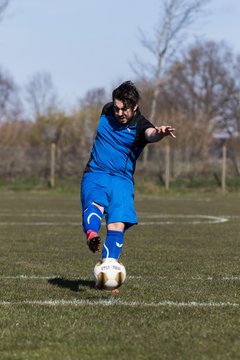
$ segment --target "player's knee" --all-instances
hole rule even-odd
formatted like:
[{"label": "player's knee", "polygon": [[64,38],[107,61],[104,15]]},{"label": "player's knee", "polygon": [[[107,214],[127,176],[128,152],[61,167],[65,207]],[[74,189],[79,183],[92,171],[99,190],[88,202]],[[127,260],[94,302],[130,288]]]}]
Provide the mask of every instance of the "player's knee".
[{"label": "player's knee", "polygon": [[120,231],[124,232],[125,226],[125,224],[121,222],[114,222],[116,223],[111,223],[107,225],[107,230],[111,230]]},{"label": "player's knee", "polygon": [[91,204],[84,210],[82,216],[82,220],[83,228],[85,233],[90,230],[94,232],[98,233],[99,229],[100,229],[103,215],[102,211],[94,204]]},{"label": "player's knee", "polygon": [[103,215],[104,211],[104,207],[98,204],[99,203],[92,202],[91,206],[92,205],[93,205],[97,207],[102,213]]}]

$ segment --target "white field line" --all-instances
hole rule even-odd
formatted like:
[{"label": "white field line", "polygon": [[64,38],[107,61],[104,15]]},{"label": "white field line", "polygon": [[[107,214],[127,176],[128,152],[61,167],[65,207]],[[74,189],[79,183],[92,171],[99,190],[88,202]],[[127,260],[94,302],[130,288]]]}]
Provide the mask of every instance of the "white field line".
[{"label": "white field line", "polygon": [[70,300],[33,300],[11,301],[0,301],[0,305],[4,306],[21,305],[27,305],[50,306],[111,306],[116,306],[139,307],[200,307],[208,307],[213,308],[232,307],[239,308],[240,304],[236,303],[226,302],[196,302],[198,301],[185,302],[169,301],[167,300],[153,303],[155,302],[146,303],[148,302],[130,301],[126,301],[118,300],[114,298],[111,298],[107,300],[100,299],[98,300],[80,300],[76,299]]},{"label": "white field line", "polygon": [[[173,281],[171,280],[189,281],[193,280],[198,281],[240,281],[240,274],[239,276],[235,275],[237,276],[231,276],[215,277],[207,276],[205,277],[201,276],[179,277],[156,276],[153,278],[156,280],[166,280]],[[64,277],[57,275],[46,276],[30,275],[31,276],[25,275],[0,275],[0,280],[9,280],[13,279],[12,280],[16,279],[17,280],[46,280],[57,279],[61,280],[62,279],[66,279],[66,277]],[[152,277],[148,276],[141,276],[127,275],[127,279],[130,280],[134,280],[149,279]],[[67,280],[77,281],[88,280],[90,280],[90,276],[82,276],[81,278],[77,277],[71,277]]]},{"label": "white field line", "polygon": [[[173,219],[182,219],[184,220],[189,219],[189,221],[185,221],[180,223],[181,224],[191,224],[212,223],[223,223],[229,221],[228,217],[224,216],[220,216],[200,215],[163,215],[165,214],[160,215],[156,214],[151,214],[153,215],[146,215],[142,217],[153,219],[164,218],[172,219],[174,220],[166,221],[164,220],[158,223],[165,224],[172,224],[177,222]],[[141,222],[138,224],[150,224],[150,222]]]},{"label": "white field line", "polygon": [[[70,213],[62,212],[49,212],[49,210],[45,210],[41,209],[43,210],[27,210],[23,212],[22,211],[18,211],[4,210],[0,211],[0,216],[13,217],[51,217],[55,218],[57,217],[72,218],[76,218],[80,219],[81,217],[81,212]],[[138,212],[138,217],[141,218],[177,218],[205,218],[209,219],[220,218],[224,218],[228,219],[233,218],[240,218],[240,215],[221,215],[215,216],[200,214],[165,214],[155,213],[157,214],[146,212]]]},{"label": "white field line", "polygon": [[[177,215],[155,214],[146,214],[138,217],[150,219],[155,219],[154,221],[141,221],[137,224],[142,226],[151,225],[159,225],[182,224],[180,225],[189,224],[216,224],[223,223],[229,221],[229,216],[221,216],[199,215]],[[43,221],[23,222],[9,221],[0,222],[0,226],[3,225],[14,226],[14,225],[37,226],[79,226],[81,223],[79,215],[79,222],[55,222]],[[30,216],[38,217],[43,215],[37,214],[20,214],[14,215],[14,213],[6,215],[0,212],[0,216],[19,216],[23,217]],[[52,214],[44,214],[44,216],[49,217],[57,217],[62,216],[67,217],[66,215]],[[160,222],[155,220],[160,218]],[[73,217],[72,215],[68,215],[68,217]]]},{"label": "white field line", "polygon": [[[21,211],[15,211],[13,212],[9,210],[9,211],[3,210],[5,211],[0,211],[0,216],[13,217],[53,217],[53,218],[57,217],[72,218],[81,218],[81,214],[79,213],[71,213],[49,212],[49,210],[29,211],[19,212]],[[223,217],[228,219],[229,218],[239,218],[240,216],[240,215],[223,215],[213,216],[201,214],[166,214],[143,212],[138,212],[138,217],[143,218],[197,218],[208,218]]]}]

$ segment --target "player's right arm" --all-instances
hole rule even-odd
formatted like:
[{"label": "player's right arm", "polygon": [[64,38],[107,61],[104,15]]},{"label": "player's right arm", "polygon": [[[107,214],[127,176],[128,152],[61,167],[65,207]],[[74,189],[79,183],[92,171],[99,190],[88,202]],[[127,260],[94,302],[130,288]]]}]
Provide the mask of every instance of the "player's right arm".
[{"label": "player's right arm", "polygon": [[174,130],[176,129],[169,125],[163,125],[159,127],[150,128],[146,129],[144,134],[147,141],[152,143],[157,142],[163,139],[164,137],[169,136],[176,138],[176,137],[173,132],[176,131]]}]

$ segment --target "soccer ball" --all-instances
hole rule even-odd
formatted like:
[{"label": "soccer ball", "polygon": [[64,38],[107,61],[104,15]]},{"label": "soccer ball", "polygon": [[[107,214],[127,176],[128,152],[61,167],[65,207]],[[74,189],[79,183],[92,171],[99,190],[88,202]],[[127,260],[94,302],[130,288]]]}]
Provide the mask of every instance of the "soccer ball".
[{"label": "soccer ball", "polygon": [[94,268],[94,277],[96,282],[96,286],[101,289],[111,290],[116,289],[122,285],[126,278],[126,270],[123,264],[118,261],[118,260],[112,258],[108,258],[103,260],[102,260],[97,263]]}]

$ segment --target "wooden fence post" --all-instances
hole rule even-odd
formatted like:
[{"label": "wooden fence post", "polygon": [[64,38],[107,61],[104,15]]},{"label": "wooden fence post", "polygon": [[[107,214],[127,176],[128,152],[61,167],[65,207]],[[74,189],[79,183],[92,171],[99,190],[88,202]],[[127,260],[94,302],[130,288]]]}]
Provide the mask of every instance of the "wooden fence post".
[{"label": "wooden fence post", "polygon": [[222,192],[224,193],[226,190],[226,169],[227,153],[227,148],[225,143],[222,148],[222,173],[221,184]]},{"label": "wooden fence post", "polygon": [[165,164],[165,186],[166,190],[169,190],[170,178],[170,146],[168,141],[167,140],[166,147]]},{"label": "wooden fence post", "polygon": [[56,159],[56,145],[55,143],[51,143],[51,160],[50,177],[50,184],[51,188],[54,188],[55,186],[55,175]]}]

